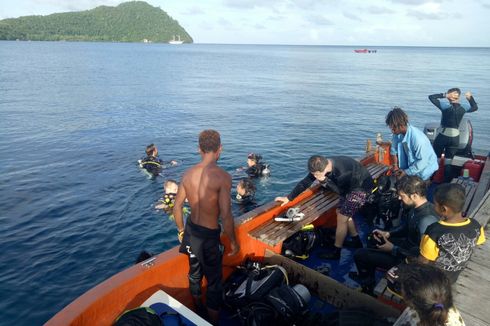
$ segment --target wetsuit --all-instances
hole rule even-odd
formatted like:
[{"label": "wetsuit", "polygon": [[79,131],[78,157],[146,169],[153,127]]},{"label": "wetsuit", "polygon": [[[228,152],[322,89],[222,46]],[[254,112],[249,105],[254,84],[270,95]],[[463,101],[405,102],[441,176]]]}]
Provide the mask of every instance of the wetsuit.
[{"label": "wetsuit", "polygon": [[206,304],[210,309],[219,310],[222,304],[222,256],[223,248],[220,241],[220,235],[221,231],[219,227],[216,229],[211,229],[193,223],[189,217],[186,224],[183,239],[179,251],[182,253],[188,254],[190,267],[188,276],[190,291],[193,296],[197,297],[201,297],[201,282],[204,275],[207,281],[207,299]]},{"label": "wetsuit", "polygon": [[249,167],[246,171],[247,175],[251,178],[257,178],[262,176],[262,173],[265,167],[266,166],[261,163],[256,163],[256,165]]},{"label": "wetsuit", "polygon": [[391,253],[369,248],[358,249],[354,255],[354,260],[356,264],[360,278],[368,283],[374,283],[375,268],[379,267],[387,270],[394,266],[398,265],[405,258],[410,256],[417,257],[419,253],[419,245],[422,237],[428,226],[439,221],[433,206],[430,202],[427,202],[416,208],[411,209],[400,226],[390,231],[389,241],[395,244]]},{"label": "wetsuit", "polygon": [[163,164],[162,160],[160,160],[160,158],[150,155],[142,159],[140,164],[142,168],[143,168],[149,173],[154,176],[156,176],[161,172]]},{"label": "wetsuit", "polygon": [[438,100],[441,98],[446,98],[444,93],[437,94],[429,95],[429,99],[434,105],[440,109],[442,113],[441,124],[442,131],[437,136],[433,144],[435,153],[439,158],[443,152],[446,160],[452,160],[458,150],[459,142],[459,126],[463,117],[466,112],[473,112],[479,109],[472,95],[468,101],[471,107],[465,106],[459,103],[442,103]]},{"label": "wetsuit", "polygon": [[[326,179],[320,185],[335,192],[340,195],[339,205],[341,214],[345,216],[352,217],[357,209],[364,204],[368,194],[373,190],[374,184],[371,175],[363,165],[357,161],[349,157],[343,156],[335,156],[329,158],[333,165],[332,171],[326,174]],[[290,200],[292,200],[305,190],[311,186],[316,179],[311,172],[304,179],[299,182],[287,197]]]}]

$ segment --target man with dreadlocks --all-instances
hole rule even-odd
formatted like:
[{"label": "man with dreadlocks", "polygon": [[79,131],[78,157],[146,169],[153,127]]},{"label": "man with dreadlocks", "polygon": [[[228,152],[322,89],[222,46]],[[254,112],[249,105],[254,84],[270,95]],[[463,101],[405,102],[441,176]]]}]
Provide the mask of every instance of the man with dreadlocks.
[{"label": "man with dreadlocks", "polygon": [[438,163],[436,155],[429,140],[423,132],[417,128],[409,124],[408,117],[406,113],[399,107],[395,107],[386,115],[386,124],[391,129],[393,136],[390,153],[393,164],[393,170],[397,171],[397,176],[410,175],[414,175],[419,177],[425,181],[429,180],[435,171],[438,170]]}]

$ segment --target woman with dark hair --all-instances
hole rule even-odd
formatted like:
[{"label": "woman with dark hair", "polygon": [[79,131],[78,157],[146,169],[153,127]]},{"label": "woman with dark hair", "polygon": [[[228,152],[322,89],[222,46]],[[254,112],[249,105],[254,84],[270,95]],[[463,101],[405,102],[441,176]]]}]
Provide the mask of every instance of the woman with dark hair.
[{"label": "woman with dark hair", "polygon": [[434,266],[423,264],[411,264],[400,266],[396,273],[401,284],[401,293],[407,306],[408,306],[393,326],[410,326],[414,325],[429,326],[464,326],[465,324],[459,312],[454,306],[451,288],[451,283],[443,271]]}]

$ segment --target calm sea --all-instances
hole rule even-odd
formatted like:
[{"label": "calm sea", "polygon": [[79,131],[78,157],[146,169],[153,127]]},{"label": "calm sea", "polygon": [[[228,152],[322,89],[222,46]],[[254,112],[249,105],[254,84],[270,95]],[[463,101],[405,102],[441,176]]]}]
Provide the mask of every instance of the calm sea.
[{"label": "calm sea", "polygon": [[[475,129],[475,147],[488,150],[490,146],[490,90],[490,49],[378,47],[376,54],[355,54],[352,47],[196,45],[18,42],[0,42],[0,266],[0,319],[2,324],[41,324],[74,299],[98,283],[132,264],[142,249],[157,253],[175,246],[177,242],[173,221],[152,208],[162,193],[162,182],[167,178],[179,179],[185,169],[198,161],[197,136],[201,129],[214,128],[221,132],[224,150],[220,164],[237,178],[236,168],[245,165],[248,152],[260,152],[272,168],[271,178],[258,182],[258,202],[263,203],[287,193],[306,172],[306,159],[313,154],[362,156],[366,140],[378,132],[390,137],[383,120],[390,107],[397,105],[404,107],[416,127],[440,119],[440,112],[427,100],[427,95],[455,87],[472,90],[481,110],[470,115]],[[151,181],[135,164],[150,142],[158,145],[162,159],[177,159],[181,165],[164,171],[163,176]]]}]

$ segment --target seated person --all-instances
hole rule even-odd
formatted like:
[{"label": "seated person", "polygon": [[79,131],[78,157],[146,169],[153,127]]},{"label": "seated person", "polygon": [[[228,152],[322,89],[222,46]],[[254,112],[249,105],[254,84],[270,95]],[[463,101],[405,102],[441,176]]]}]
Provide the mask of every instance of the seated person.
[{"label": "seated person", "polygon": [[141,168],[144,168],[148,173],[154,177],[156,177],[166,165],[177,165],[177,162],[174,160],[164,163],[158,156],[158,148],[153,144],[151,144],[146,147],[146,157],[145,157],[138,161]]},{"label": "seated person", "polygon": [[397,181],[397,189],[399,196],[405,207],[410,209],[405,219],[400,226],[389,231],[384,231],[376,229],[373,232],[374,237],[378,240],[377,248],[363,248],[356,251],[354,257],[358,273],[350,273],[349,276],[360,284],[365,292],[371,292],[375,284],[375,269],[379,267],[384,269],[388,269],[399,264],[407,257],[418,257],[420,241],[428,226],[438,221],[437,213],[435,212],[431,203],[427,200],[426,196],[427,190],[425,182],[419,177],[415,176],[406,176]]},{"label": "seated person", "polygon": [[251,179],[247,178],[242,178],[237,185],[236,189],[237,193],[236,198],[238,203],[242,205],[247,205],[253,203],[255,200],[255,195],[256,189],[255,185]]},{"label": "seated person", "polygon": [[454,305],[451,286],[450,282],[445,273],[435,267],[422,264],[411,264],[402,266],[396,271],[401,287],[401,294],[407,307],[394,324],[394,326],[413,326],[417,325],[430,326],[435,325],[458,326],[464,326],[465,324],[459,312]]},{"label": "seated person", "polygon": [[436,212],[440,215],[440,221],[429,226],[425,232],[420,245],[420,252],[419,261],[426,263],[432,263],[436,266],[445,271],[452,283],[455,283],[461,271],[466,267],[467,263],[471,256],[476,245],[482,245],[485,241],[485,237],[483,228],[476,220],[469,218],[463,218],[462,213],[465,202],[465,190],[463,186],[455,183],[449,184],[442,184],[436,188],[434,195],[434,200]]},{"label": "seated person", "polygon": [[[156,204],[155,209],[161,209],[168,214],[171,219],[173,219],[172,211],[174,206],[175,198],[178,191],[178,183],[174,180],[170,179],[164,182],[164,193],[163,197],[159,200],[157,206]],[[188,215],[189,211],[187,207],[184,207],[183,210],[185,216]]]},{"label": "seated person", "polygon": [[261,162],[262,156],[258,154],[252,153],[250,153],[247,158],[247,167],[246,172],[250,178],[257,178],[262,176],[266,176],[270,175],[269,165],[263,162]]}]

